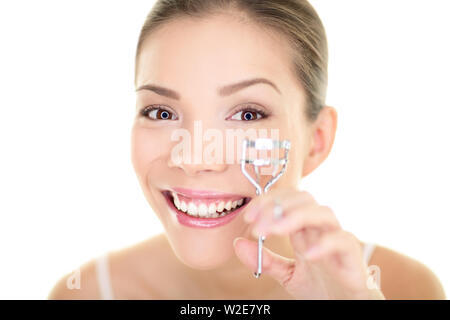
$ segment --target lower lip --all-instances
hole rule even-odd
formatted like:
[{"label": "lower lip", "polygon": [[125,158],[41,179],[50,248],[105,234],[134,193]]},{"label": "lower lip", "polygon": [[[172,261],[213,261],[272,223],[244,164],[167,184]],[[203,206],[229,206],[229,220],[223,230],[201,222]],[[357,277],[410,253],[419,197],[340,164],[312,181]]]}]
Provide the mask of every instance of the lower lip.
[{"label": "lower lip", "polygon": [[173,203],[168,194],[163,194],[172,212],[174,212],[180,224],[190,227],[199,228],[212,228],[219,227],[225,225],[233,220],[239,213],[242,209],[246,207],[247,203],[243,205],[239,208],[228,214],[222,217],[214,218],[199,218],[193,217],[183,212],[178,210]]}]

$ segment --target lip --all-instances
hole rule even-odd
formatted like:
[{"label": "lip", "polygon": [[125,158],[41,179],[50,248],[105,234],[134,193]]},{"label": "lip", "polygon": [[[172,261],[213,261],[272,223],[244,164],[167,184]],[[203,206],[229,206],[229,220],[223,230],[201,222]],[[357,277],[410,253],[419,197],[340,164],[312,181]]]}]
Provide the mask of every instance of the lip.
[{"label": "lip", "polygon": [[[247,196],[243,205],[239,208],[233,211],[233,212],[222,217],[214,218],[201,218],[193,217],[183,212],[178,210],[173,203],[172,198],[170,191],[166,190],[161,192],[162,193],[170,209],[176,216],[180,224],[190,227],[197,228],[214,228],[222,226],[227,224],[231,222],[246,206],[250,201],[250,200]],[[222,197],[225,193],[215,193],[207,192],[208,199],[211,194]],[[228,194],[228,196],[235,196],[237,195]],[[192,193],[189,195],[193,197]],[[197,196],[200,193],[196,193]],[[202,194],[205,195],[205,193]]]}]

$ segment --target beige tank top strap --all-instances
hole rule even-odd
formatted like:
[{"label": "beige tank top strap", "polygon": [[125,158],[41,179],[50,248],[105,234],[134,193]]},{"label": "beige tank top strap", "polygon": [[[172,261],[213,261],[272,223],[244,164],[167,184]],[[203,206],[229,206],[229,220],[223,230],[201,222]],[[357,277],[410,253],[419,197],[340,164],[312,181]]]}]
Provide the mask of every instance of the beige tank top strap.
[{"label": "beige tank top strap", "polygon": [[370,261],[370,260],[374,250],[376,246],[376,244],[371,242],[367,242],[364,244],[363,253],[364,261],[365,261],[368,266]]},{"label": "beige tank top strap", "polygon": [[101,299],[106,300],[112,300],[114,299],[110,275],[109,264],[108,253],[104,253],[96,258],[96,263],[97,281],[100,293]]}]

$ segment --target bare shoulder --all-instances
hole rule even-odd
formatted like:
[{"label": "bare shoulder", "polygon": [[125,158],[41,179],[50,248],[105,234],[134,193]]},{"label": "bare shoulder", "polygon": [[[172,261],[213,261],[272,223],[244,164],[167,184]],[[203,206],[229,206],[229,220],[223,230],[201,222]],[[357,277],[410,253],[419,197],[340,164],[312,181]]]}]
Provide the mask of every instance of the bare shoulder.
[{"label": "bare shoulder", "polygon": [[112,287],[114,292],[115,299],[161,299],[161,290],[167,286],[168,277],[170,277],[171,268],[174,266],[170,248],[167,248],[167,242],[165,234],[160,234],[151,238],[117,251],[111,252],[110,257],[110,270]]},{"label": "bare shoulder", "polygon": [[422,299],[431,300],[437,300],[446,299],[444,289],[440,281],[434,272],[427,266],[421,262],[413,258],[383,246],[377,244],[368,265],[377,265],[380,269],[380,283],[381,289],[386,299],[401,300],[399,299],[412,300]]},{"label": "bare shoulder", "polygon": [[[160,299],[156,289],[158,283],[158,279],[164,279],[165,257],[163,248],[164,238],[163,234],[138,243],[116,250],[108,252],[107,259],[109,274],[109,279],[113,293],[113,298],[122,300],[133,299]],[[78,269],[66,274],[59,279],[50,292],[47,299],[66,300],[93,300],[102,299],[98,283],[97,264],[96,257],[80,266]],[[78,280],[79,286],[75,285]]]},{"label": "bare shoulder", "polygon": [[93,258],[92,260],[85,263],[75,270],[62,276],[53,287],[47,297],[50,300],[94,300],[100,298],[99,288],[98,287],[96,278],[95,261]]},{"label": "bare shoulder", "polygon": [[174,281],[174,276],[180,274],[176,257],[175,257],[165,234],[161,233],[131,246],[109,253],[109,264],[111,279],[111,284],[114,294],[114,298],[125,300],[131,299],[140,300],[156,300],[163,299],[167,294],[172,297],[172,292],[178,292],[179,285],[175,285],[181,281]]}]

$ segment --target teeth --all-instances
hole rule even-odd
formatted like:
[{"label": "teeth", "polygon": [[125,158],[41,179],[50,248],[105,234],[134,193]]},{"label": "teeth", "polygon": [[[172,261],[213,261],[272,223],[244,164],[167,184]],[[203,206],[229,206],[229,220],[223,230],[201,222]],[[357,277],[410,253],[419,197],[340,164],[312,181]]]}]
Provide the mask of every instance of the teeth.
[{"label": "teeth", "polygon": [[200,206],[198,208],[198,212],[200,217],[206,217],[208,213],[208,207],[204,204],[200,204]]},{"label": "teeth", "polygon": [[181,205],[177,195],[175,194],[173,194],[174,198],[174,203],[177,208],[178,208],[179,210]]},{"label": "teeth", "polygon": [[188,213],[192,215],[196,215],[197,213],[197,208],[194,203],[190,202],[188,206]]},{"label": "teeth", "polygon": [[192,202],[186,203],[185,201],[181,201],[176,193],[172,193],[173,198],[173,202],[176,208],[181,211],[185,212],[191,216],[200,217],[204,218],[205,217],[211,218],[224,216],[229,213],[229,211],[233,210],[240,206],[244,203],[244,199],[241,199],[233,201],[230,200],[226,202],[221,200],[218,204],[214,203],[211,203],[208,205],[204,203],[200,203],[199,205],[196,205]]},{"label": "teeth", "polygon": [[210,214],[211,215],[216,213],[216,205],[213,203],[211,203],[208,208],[208,214]]}]

